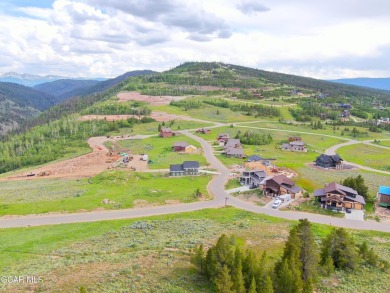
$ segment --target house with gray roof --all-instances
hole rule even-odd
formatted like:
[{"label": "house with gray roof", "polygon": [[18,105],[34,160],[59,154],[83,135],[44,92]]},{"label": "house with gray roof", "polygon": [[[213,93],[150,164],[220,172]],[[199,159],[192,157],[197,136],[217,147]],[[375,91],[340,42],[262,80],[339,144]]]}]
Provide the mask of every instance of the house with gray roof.
[{"label": "house with gray roof", "polygon": [[288,143],[283,143],[281,147],[282,150],[296,152],[307,152],[307,149],[305,143],[302,141],[292,141]]},{"label": "house with gray roof", "polygon": [[242,175],[239,179],[241,184],[250,186],[252,188],[256,188],[260,187],[261,182],[268,176],[264,170],[251,170],[249,171],[244,171]]},{"label": "house with gray roof", "polygon": [[171,164],[170,167],[170,176],[191,176],[198,175],[198,172],[200,165],[198,161],[185,161],[181,164]]},{"label": "house with gray roof", "polygon": [[357,191],[349,187],[344,186],[335,182],[325,184],[325,187],[314,191],[314,197],[320,202],[322,207],[324,208],[336,210],[351,209],[363,210],[366,203],[364,197],[358,194]]},{"label": "house with gray roof", "polygon": [[343,159],[338,155],[331,155],[321,154],[321,155],[317,157],[315,161],[315,165],[324,168],[331,168],[342,169],[343,161]]}]

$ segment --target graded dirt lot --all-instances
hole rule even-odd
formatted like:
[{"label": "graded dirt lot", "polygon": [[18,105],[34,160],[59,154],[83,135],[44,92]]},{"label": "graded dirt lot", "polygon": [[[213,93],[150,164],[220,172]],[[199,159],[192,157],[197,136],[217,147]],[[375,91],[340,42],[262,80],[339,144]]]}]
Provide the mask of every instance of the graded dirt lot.
[{"label": "graded dirt lot", "polygon": [[119,102],[132,101],[139,101],[146,102],[152,105],[167,105],[172,101],[176,101],[181,100],[186,98],[186,96],[155,96],[143,95],[137,92],[121,92],[117,94],[119,101]]},{"label": "graded dirt lot", "polygon": [[[101,120],[114,121],[125,120],[129,118],[134,118],[141,119],[145,116],[139,115],[141,116],[135,115],[84,115],[78,119],[82,121]],[[150,117],[154,119],[158,122],[165,122],[173,120],[194,120],[189,117],[179,115],[169,114],[165,112],[160,112],[156,111],[151,113]]]},{"label": "graded dirt lot", "polygon": [[123,158],[120,155],[108,156],[109,150],[104,146],[104,142],[108,141],[115,142],[123,138],[108,138],[103,136],[101,137],[93,137],[88,140],[88,143],[92,149],[91,153],[67,160],[49,164],[45,166],[34,169],[28,172],[21,173],[13,176],[3,178],[0,180],[32,180],[40,178],[84,178],[94,176],[108,169],[114,168],[127,169],[131,169],[135,171],[143,171],[147,170],[147,162],[141,160],[141,155],[133,155],[128,152],[127,153],[134,158],[127,164],[120,164]]}]

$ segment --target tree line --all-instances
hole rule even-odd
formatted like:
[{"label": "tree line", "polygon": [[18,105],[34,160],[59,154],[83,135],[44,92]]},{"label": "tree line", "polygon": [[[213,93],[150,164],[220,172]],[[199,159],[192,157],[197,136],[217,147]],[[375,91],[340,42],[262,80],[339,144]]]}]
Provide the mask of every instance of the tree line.
[{"label": "tree line", "polygon": [[336,270],[354,271],[358,270],[360,265],[374,266],[386,271],[390,269],[389,262],[380,258],[366,242],[357,245],[350,234],[344,228],[333,228],[331,232],[321,240],[320,244],[318,245],[310,223],[307,219],[300,219],[298,225],[291,229],[281,257],[274,264],[268,256],[266,251],[259,257],[253,249],[243,246],[237,237],[222,235],[214,246],[205,251],[203,244],[199,245],[194,251],[192,258],[193,263],[198,267],[200,273],[210,281],[216,292],[221,293],[274,293],[304,293],[313,292],[322,275],[329,278]]}]

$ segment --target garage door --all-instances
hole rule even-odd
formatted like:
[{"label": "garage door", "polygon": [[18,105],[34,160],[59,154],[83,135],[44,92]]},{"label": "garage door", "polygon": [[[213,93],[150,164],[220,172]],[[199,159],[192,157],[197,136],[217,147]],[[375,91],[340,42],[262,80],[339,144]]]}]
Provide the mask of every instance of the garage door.
[{"label": "garage door", "polygon": [[352,203],[350,202],[345,202],[345,208],[352,208]]},{"label": "garage door", "polygon": [[359,203],[355,203],[355,204],[354,208],[358,210],[362,210],[362,205]]}]

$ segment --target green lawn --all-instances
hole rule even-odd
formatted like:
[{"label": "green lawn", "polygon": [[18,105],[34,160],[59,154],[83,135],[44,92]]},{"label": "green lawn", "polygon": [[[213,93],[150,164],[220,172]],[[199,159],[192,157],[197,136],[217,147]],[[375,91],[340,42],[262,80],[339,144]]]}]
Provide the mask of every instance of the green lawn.
[{"label": "green lawn", "polygon": [[[87,180],[43,179],[28,181],[10,181],[1,183],[0,196],[0,215],[13,215],[38,214],[52,212],[76,212],[82,210],[93,210],[98,208],[109,209],[132,208],[138,204],[147,205],[161,205],[170,200],[181,202],[191,202],[198,199],[193,195],[198,187],[206,199],[209,196],[206,187],[212,176],[207,175],[170,178],[166,174],[154,173],[136,173],[110,170],[89,179],[89,184]],[[109,199],[110,203],[101,203],[105,199]]]},{"label": "green lawn", "polygon": [[[134,292],[212,292],[209,284],[205,278],[199,275],[190,260],[189,250],[203,242],[207,248],[213,244],[221,234],[236,234],[260,255],[266,249],[272,261],[276,261],[280,256],[289,231],[294,222],[230,208],[204,210],[187,213],[136,219],[22,228],[0,229],[0,271],[2,275],[31,275],[43,277],[43,283],[37,285],[34,289],[40,292],[78,292],[80,287],[84,287],[90,292],[119,292],[127,290]],[[363,268],[354,273],[338,272],[334,278],[323,278],[319,285],[320,292],[348,292],[347,287],[362,292],[386,292],[387,283],[382,281],[388,278],[387,273],[376,269]],[[366,240],[383,259],[390,258],[390,234],[370,231],[351,231],[357,244]],[[317,242],[330,231],[331,227],[317,224],[312,224]],[[27,291],[27,284],[16,284],[7,288],[7,292]],[[357,278],[364,273],[364,280]],[[324,282],[332,283],[326,286]],[[0,285],[4,289],[5,283]]]},{"label": "green lawn", "polygon": [[[119,142],[120,145],[130,150],[135,154],[148,154],[150,159],[154,162],[148,165],[150,169],[169,169],[170,164],[179,164],[184,161],[193,160],[199,161],[202,166],[207,165],[207,162],[205,158],[202,153],[201,145],[196,141],[191,139],[184,135],[178,136],[165,138],[157,137],[153,137],[145,139],[129,140],[123,140]],[[186,142],[197,147],[200,152],[197,154],[181,154],[177,152],[172,151],[172,147],[175,142]]]},{"label": "green lawn", "polygon": [[386,149],[370,145],[362,144],[355,144],[357,145],[352,145],[344,147],[339,149],[338,152],[343,159],[351,162],[370,167],[376,169],[390,171],[390,149]]}]

